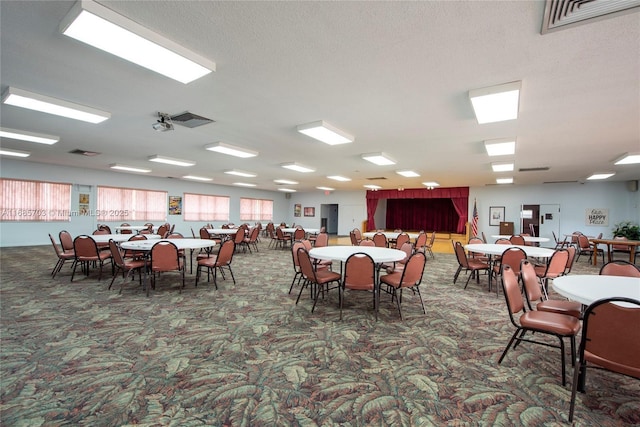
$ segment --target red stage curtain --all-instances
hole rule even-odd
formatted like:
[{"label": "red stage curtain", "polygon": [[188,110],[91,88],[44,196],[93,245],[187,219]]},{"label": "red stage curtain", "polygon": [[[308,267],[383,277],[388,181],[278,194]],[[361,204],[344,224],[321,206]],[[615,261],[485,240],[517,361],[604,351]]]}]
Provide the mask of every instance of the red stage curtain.
[{"label": "red stage curtain", "polygon": [[419,230],[445,232],[457,233],[457,228],[459,217],[453,204],[451,199],[390,199],[387,201],[386,224],[387,229]]},{"label": "red stage curtain", "polygon": [[374,215],[377,208],[378,203],[378,199],[369,198],[368,197],[366,201],[367,203],[367,230],[376,230]]},{"label": "red stage curtain", "polygon": [[[373,226],[368,229],[375,229],[375,224],[373,218],[376,206],[373,205],[373,200],[384,199],[450,199],[458,216],[457,225],[454,232],[460,233],[464,233],[466,223],[468,220],[468,205],[469,187],[451,187],[453,188],[417,189],[393,190],[369,190],[366,195],[367,203],[368,227]],[[391,228],[387,223],[387,228]]]}]

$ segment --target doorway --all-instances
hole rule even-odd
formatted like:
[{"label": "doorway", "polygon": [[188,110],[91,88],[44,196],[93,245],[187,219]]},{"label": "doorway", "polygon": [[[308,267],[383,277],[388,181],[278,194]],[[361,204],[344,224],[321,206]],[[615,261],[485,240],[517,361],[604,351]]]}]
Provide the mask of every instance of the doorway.
[{"label": "doorway", "polygon": [[338,204],[322,204],[320,209],[321,227],[325,227],[327,234],[334,235],[338,234]]},{"label": "doorway", "polygon": [[541,237],[549,238],[551,243],[555,243],[553,233],[559,237],[560,227],[560,204],[549,204],[535,205],[530,204],[526,205],[522,205],[521,216],[521,233],[530,233],[531,226],[535,231],[535,235]]}]

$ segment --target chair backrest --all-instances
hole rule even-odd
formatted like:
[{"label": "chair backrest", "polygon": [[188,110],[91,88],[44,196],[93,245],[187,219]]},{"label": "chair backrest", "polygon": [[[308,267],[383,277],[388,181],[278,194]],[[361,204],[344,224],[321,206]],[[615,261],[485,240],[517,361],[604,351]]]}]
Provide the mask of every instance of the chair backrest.
[{"label": "chair backrest", "polygon": [[599,273],[600,275],[619,276],[636,277],[640,277],[640,267],[623,260],[614,260],[603,265]]},{"label": "chair backrest", "polygon": [[[625,245],[619,245],[613,244],[612,247],[613,250],[622,251],[629,251],[629,247]],[[624,236],[615,236],[614,235],[613,240],[621,240],[625,241],[629,239],[628,238]]]},{"label": "chair backrest", "polygon": [[96,243],[90,236],[86,235],[78,235],[73,241],[73,245],[75,254],[78,259],[82,261],[89,258],[93,259],[98,257],[98,248]]},{"label": "chair backrest", "polygon": [[307,239],[303,239],[299,242],[301,242],[304,248],[308,253],[312,248],[313,246],[311,241]]},{"label": "chair backrest", "polygon": [[542,300],[542,290],[533,264],[527,260],[522,260],[520,267],[520,276],[524,289],[525,296],[530,309],[532,309],[531,302]]},{"label": "chair backrest", "polygon": [[350,239],[351,243],[353,246],[357,246],[358,245],[358,241],[354,232],[352,231],[348,234],[350,235]]},{"label": "chair backrest", "polygon": [[509,240],[510,240],[511,244],[516,245],[524,246],[525,245],[525,241],[523,236],[521,235],[514,235],[512,236],[511,236]]},{"label": "chair backrest", "polygon": [[329,245],[329,238],[328,233],[324,232],[320,232],[316,237],[315,242],[315,247],[324,247]]},{"label": "chair backrest", "polygon": [[405,258],[399,261],[398,262],[405,265],[411,255],[413,254],[414,250],[413,251],[414,248],[410,241],[406,242],[398,249],[406,253]]},{"label": "chair backrest", "polygon": [[57,256],[60,257],[62,254],[62,250],[59,248],[51,234],[49,232],[49,236],[53,247],[55,251]]},{"label": "chair backrest", "polygon": [[487,240],[484,232],[481,232],[483,242],[486,243],[487,243]]},{"label": "chair backrest", "polygon": [[362,240],[362,236],[361,231],[357,228],[356,227],[353,231],[358,242]]},{"label": "chair backrest", "polygon": [[138,235],[133,235],[127,240],[130,241],[143,240],[147,240],[147,237],[143,234],[136,234]]},{"label": "chair backrest", "polygon": [[527,258],[526,253],[523,249],[515,247],[510,247],[503,252],[501,256],[501,266],[509,265],[515,274],[519,274],[520,266],[522,260]]},{"label": "chair backrest", "polygon": [[375,247],[375,243],[371,240],[361,240],[359,244],[359,246],[366,246]]},{"label": "chair backrest", "polygon": [[317,283],[317,279],[315,273],[312,262],[309,255],[307,250],[303,248],[298,248],[298,261],[301,272],[305,279]]},{"label": "chair backrest", "polygon": [[151,269],[154,271],[169,271],[178,270],[180,267],[179,253],[175,244],[168,241],[159,241],[153,245],[151,251]]},{"label": "chair backrest", "polygon": [[301,241],[297,241],[292,244],[292,258],[295,271],[299,271],[298,251],[301,247],[306,249],[304,243]]},{"label": "chair backrest", "polygon": [[250,243],[254,243],[258,240],[261,229],[259,226],[255,226],[251,231],[249,237],[249,241]]},{"label": "chair backrest", "polygon": [[432,247],[435,241],[436,236],[436,232],[434,230],[431,234],[428,245],[430,246],[428,247]]},{"label": "chair backrest", "polygon": [[235,241],[228,239],[222,243],[218,251],[218,254],[216,260],[216,265],[230,265],[232,261],[235,250]]},{"label": "chair backrest", "polygon": [[375,246],[380,247],[387,247],[387,239],[385,234],[380,232],[376,232],[373,237],[373,241]]},{"label": "chair backrest", "polygon": [[468,243],[471,244],[482,244],[484,243],[481,238],[480,238],[476,236],[470,238]]},{"label": "chair backrest", "polygon": [[396,248],[400,248],[403,244],[410,241],[410,238],[408,234],[404,232],[403,232],[399,234],[396,239]]},{"label": "chair backrest", "polygon": [[[120,232],[122,234],[132,234],[132,230],[128,229],[121,229]],[[123,223],[122,222],[121,227],[128,227],[131,225],[128,223]]]},{"label": "chair backrest", "polygon": [[408,259],[402,272],[402,277],[400,282],[402,287],[412,287],[420,284],[421,282],[426,262],[426,255],[422,252],[415,252]]},{"label": "chair backrest", "polygon": [[111,230],[109,226],[105,224],[99,224],[97,228],[99,229],[97,230],[103,230],[106,232],[103,234],[112,234]]},{"label": "chair backrest", "polygon": [[284,232],[283,232],[281,227],[278,227],[275,229],[276,233],[277,239],[282,240],[284,239]]},{"label": "chair backrest", "polygon": [[59,234],[59,239],[63,250],[65,251],[69,251],[74,249],[73,239],[71,235],[68,231],[64,230],[62,230]]},{"label": "chair backrest", "polygon": [[367,254],[359,252],[351,255],[346,259],[344,274],[344,285],[346,288],[360,290],[373,290],[375,286],[375,264],[372,258]]},{"label": "chair backrest", "polygon": [[305,235],[306,234],[304,229],[301,227],[297,227],[294,232],[293,239],[295,240],[299,240],[304,239]]},{"label": "chair backrest", "polygon": [[535,232],[535,228],[534,224],[530,223],[529,226],[530,234],[535,237],[536,236]]},{"label": "chair backrest", "polygon": [[555,242],[556,244],[560,244],[563,242],[561,241],[560,241],[554,231],[552,229],[552,234]]},{"label": "chair backrest", "polygon": [[518,282],[517,276],[513,270],[509,265],[503,265],[502,270],[501,280],[507,306],[512,323],[518,327],[519,327],[512,315],[525,310],[525,307],[522,295]]},{"label": "chair backrest", "polygon": [[566,249],[568,253],[567,263],[565,268],[564,275],[569,274],[571,270],[576,257],[576,250],[575,246],[569,245]]},{"label": "chair backrest", "polygon": [[110,239],[109,242],[109,246],[113,261],[117,266],[122,268],[124,265],[124,261],[123,256],[116,242],[112,239]]},{"label": "chair backrest", "polygon": [[168,239],[183,239],[184,237],[181,233],[175,232],[171,232],[165,237]]},{"label": "chair backrest", "polygon": [[163,224],[164,225],[159,226],[158,229],[157,234],[164,238],[165,235],[169,230],[167,226]]},{"label": "chair backrest", "polygon": [[581,234],[577,236],[578,244],[579,248],[582,250],[589,250],[590,248],[588,237],[582,234]]},{"label": "chair backrest", "polygon": [[512,244],[510,240],[505,238],[498,238],[495,242],[495,244],[501,244],[510,245]]},{"label": "chair backrest", "polygon": [[102,235],[111,234],[107,229],[103,227],[93,231],[92,235]]},{"label": "chair backrest", "polygon": [[234,236],[234,237],[233,241],[237,244],[236,245],[241,243],[244,241],[245,237],[245,232],[244,228],[238,228]]},{"label": "chair backrest", "polygon": [[453,241],[454,250],[458,262],[462,267],[467,268],[468,268],[468,261],[466,253],[463,246],[462,245],[459,241],[455,241],[454,243]]},{"label": "chair backrest", "polygon": [[559,249],[554,252],[549,260],[544,276],[558,276],[564,274],[568,262],[569,254],[567,250],[563,249]]},{"label": "chair backrest", "polygon": [[[640,379],[640,333],[638,327],[640,323],[640,300],[619,297],[595,301],[585,311],[583,319],[582,336],[580,347],[580,361],[586,360],[608,370]],[[625,302],[623,307],[619,302]]]},{"label": "chair backrest", "polygon": [[416,238],[415,242],[415,246],[416,250],[422,250],[425,246],[427,243],[427,237],[426,233],[423,231],[421,232],[420,232]]},{"label": "chair backrest", "polygon": [[200,239],[210,239],[210,235],[206,228],[205,227],[201,227],[199,230],[199,233]]}]

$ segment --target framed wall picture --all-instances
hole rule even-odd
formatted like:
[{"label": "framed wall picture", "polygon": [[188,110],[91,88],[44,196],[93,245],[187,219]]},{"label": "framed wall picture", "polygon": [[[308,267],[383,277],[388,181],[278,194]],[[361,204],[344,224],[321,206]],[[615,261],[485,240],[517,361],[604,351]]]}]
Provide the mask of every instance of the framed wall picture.
[{"label": "framed wall picture", "polygon": [[169,196],[169,215],[181,215],[182,213],[182,197],[180,196]]},{"label": "framed wall picture", "polygon": [[315,207],[305,207],[304,210],[304,216],[307,217],[314,217],[315,215]]},{"label": "framed wall picture", "polygon": [[492,206],[491,208],[490,206],[489,221],[489,225],[492,226],[499,226],[501,221],[502,223],[505,219],[505,207],[503,206]]},{"label": "framed wall picture", "polygon": [[294,217],[300,217],[302,209],[301,204],[295,204],[294,207]]}]

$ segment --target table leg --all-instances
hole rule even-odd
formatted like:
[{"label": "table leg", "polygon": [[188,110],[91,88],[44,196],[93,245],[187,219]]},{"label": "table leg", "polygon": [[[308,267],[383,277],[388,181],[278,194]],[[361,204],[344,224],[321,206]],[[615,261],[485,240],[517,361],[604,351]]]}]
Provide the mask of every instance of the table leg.
[{"label": "table leg", "polygon": [[635,254],[637,247],[638,246],[632,245],[630,247],[630,257],[629,262],[632,264],[634,264],[635,258]]}]

